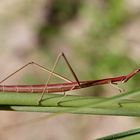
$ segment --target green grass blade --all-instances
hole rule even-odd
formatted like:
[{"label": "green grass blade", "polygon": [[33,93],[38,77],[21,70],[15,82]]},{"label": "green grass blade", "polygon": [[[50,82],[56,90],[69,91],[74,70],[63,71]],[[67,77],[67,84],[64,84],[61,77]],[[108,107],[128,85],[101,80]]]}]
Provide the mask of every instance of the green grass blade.
[{"label": "green grass blade", "polygon": [[134,129],[119,133],[118,133],[104,137],[100,138],[95,139],[97,140],[116,140],[114,139],[119,140],[139,140],[140,138],[140,128],[136,128],[138,129]]},{"label": "green grass blade", "polygon": [[139,95],[140,93],[140,89],[137,90],[133,91],[132,91],[108,98],[85,96],[72,96],[68,95],[64,98],[58,103],[63,96],[64,95],[52,94],[45,94],[40,106],[38,104],[38,100],[40,96],[40,94],[26,93],[0,93],[0,110],[22,111],[40,112],[67,113],[85,114],[98,115],[111,115],[132,116],[140,116],[140,101],[133,99],[132,101],[130,97],[134,97]]},{"label": "green grass blade", "polygon": [[122,93],[118,95],[111,97],[103,101],[99,101],[92,104],[90,105],[89,103],[88,107],[96,107],[110,105],[116,103],[118,104],[123,103],[123,100],[128,99],[132,100],[131,99],[131,97],[134,102],[135,100],[135,96],[136,98],[136,102],[137,100],[137,96],[140,96],[140,89],[137,89],[126,93]]}]

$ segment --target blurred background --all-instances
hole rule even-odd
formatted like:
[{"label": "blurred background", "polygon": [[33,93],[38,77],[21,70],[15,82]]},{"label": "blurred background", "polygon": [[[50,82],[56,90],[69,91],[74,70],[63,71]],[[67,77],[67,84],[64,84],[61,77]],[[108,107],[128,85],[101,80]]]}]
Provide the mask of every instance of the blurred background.
[{"label": "blurred background", "polygon": [[[0,4],[0,80],[30,61],[34,61],[50,69],[52,68],[56,58],[60,52],[64,52],[77,75],[80,80],[88,80],[119,76],[130,72],[139,67],[140,49],[140,0],[38,0],[3,0]],[[106,116],[77,115],[67,114],[60,115],[44,120],[24,125],[11,127],[17,123],[22,123],[35,118],[50,115],[49,113],[34,113],[8,112],[0,111],[0,140],[17,140],[15,139],[25,140],[37,139],[44,140],[90,140],[99,137],[133,128],[139,125],[139,119],[132,117]],[[45,83],[47,80],[48,74],[32,65],[28,67],[3,83],[6,84],[34,84]],[[73,94],[87,96],[87,95],[102,96],[110,96],[117,95],[119,92],[111,86],[108,85],[104,86],[99,86],[82,90],[72,92]],[[56,69],[57,72],[71,79],[74,79],[62,58]],[[138,88],[140,81],[140,75],[137,75],[122,87],[127,91]],[[56,78],[52,78],[50,83],[58,82],[62,82],[62,80]]]}]

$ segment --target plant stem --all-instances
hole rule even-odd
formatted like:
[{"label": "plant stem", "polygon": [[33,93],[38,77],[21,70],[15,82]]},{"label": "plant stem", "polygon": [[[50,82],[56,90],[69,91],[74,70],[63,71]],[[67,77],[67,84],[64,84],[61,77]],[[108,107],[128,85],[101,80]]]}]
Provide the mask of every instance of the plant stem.
[{"label": "plant stem", "polygon": [[41,105],[38,105],[38,100],[40,96],[40,94],[30,93],[0,93],[0,110],[18,111],[39,112],[61,113],[70,113],[81,114],[102,115],[111,115],[132,116],[140,116],[140,101],[136,99],[126,99],[129,97],[133,96],[138,96],[140,93],[140,89],[133,91],[108,98],[85,96],[72,96],[68,95],[64,98],[63,99],[63,95],[53,94],[45,94],[41,103]]}]

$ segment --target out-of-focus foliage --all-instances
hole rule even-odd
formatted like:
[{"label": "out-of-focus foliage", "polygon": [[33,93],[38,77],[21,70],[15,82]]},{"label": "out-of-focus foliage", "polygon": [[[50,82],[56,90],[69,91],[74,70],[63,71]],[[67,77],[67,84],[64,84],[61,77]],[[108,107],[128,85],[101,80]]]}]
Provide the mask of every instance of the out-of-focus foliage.
[{"label": "out-of-focus foliage", "polygon": [[[81,0],[53,0],[50,6],[49,14],[47,11],[45,14],[44,18],[44,22],[42,26],[41,26],[39,31],[39,35],[38,35],[40,43],[44,46],[44,43],[48,43],[46,42],[49,41],[50,37],[57,34],[63,25],[72,20],[77,14],[80,7]],[[48,8],[46,7],[45,7],[46,9]]]}]

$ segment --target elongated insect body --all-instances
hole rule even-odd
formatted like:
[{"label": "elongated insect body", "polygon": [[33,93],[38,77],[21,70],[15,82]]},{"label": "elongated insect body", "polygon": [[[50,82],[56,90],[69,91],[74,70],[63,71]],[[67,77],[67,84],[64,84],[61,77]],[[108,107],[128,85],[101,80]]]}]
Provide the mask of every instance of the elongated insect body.
[{"label": "elongated insect body", "polygon": [[[44,85],[46,84],[34,85],[0,85],[0,92],[11,92],[26,93],[42,93],[43,91],[46,93],[61,92],[69,91],[73,85],[75,88],[73,89],[78,89],[79,87],[76,82],[73,83],[66,83],[56,84],[52,84]],[[46,88],[45,91],[44,90],[44,88]]]},{"label": "elongated insect body", "polygon": [[[46,93],[59,92],[64,92],[68,91],[73,90],[84,88],[90,87],[93,86],[107,84],[112,83],[123,82],[124,79],[125,81],[126,76],[121,76],[119,77],[109,78],[97,80],[83,81],[79,81],[80,85],[76,82],[66,83],[47,84],[46,86],[46,84],[32,85],[0,85],[0,92],[10,92],[27,93],[42,93],[43,91]],[[44,88],[46,88],[45,91],[44,91]]]},{"label": "elongated insect body", "polygon": [[[1,81],[0,82],[0,92],[10,92],[27,93],[41,93],[40,99],[39,99],[38,103],[40,103],[44,95],[44,93],[60,92],[64,92],[65,93],[67,91],[75,90],[83,88],[85,88],[98,85],[109,84],[117,84],[118,82],[122,82],[122,83],[126,82],[132,77],[140,71],[140,69],[136,69],[136,70],[132,72],[127,75],[120,76],[118,77],[102,79],[97,80],[83,81],[79,81],[79,80],[76,74],[72,68],[72,67],[68,61],[64,53],[60,53],[57,58],[52,69],[53,70],[50,70],[39,64],[35,62],[30,62],[26,64],[5,78]],[[32,64],[48,72],[49,74],[49,76],[46,83],[45,84],[33,85],[3,85],[2,83],[20,71],[31,64]],[[55,68],[59,61],[62,56],[65,61],[75,80],[76,81],[69,80],[69,79],[54,72]],[[51,78],[52,75],[65,81],[67,82],[63,83],[49,84],[49,82]]]}]

